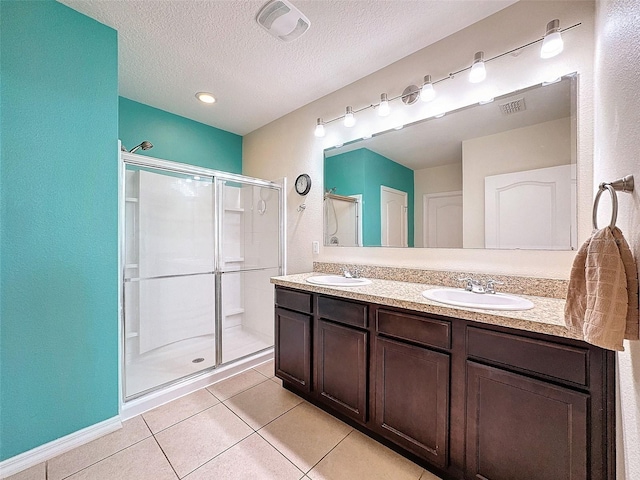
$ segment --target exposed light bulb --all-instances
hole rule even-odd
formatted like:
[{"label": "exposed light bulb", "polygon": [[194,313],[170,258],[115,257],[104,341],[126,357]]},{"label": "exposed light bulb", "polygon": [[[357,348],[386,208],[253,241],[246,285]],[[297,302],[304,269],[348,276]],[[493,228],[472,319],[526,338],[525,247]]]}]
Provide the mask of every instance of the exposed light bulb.
[{"label": "exposed light bulb", "polygon": [[434,99],[436,94],[431,79],[431,75],[426,75],[424,78],[424,83],[421,89],[420,97],[423,102],[428,102]]},{"label": "exposed light bulb", "polygon": [[319,137],[324,137],[325,133],[325,131],[324,124],[321,118],[318,118],[316,127],[314,133],[315,136],[321,138]]},{"label": "exposed light bulb", "polygon": [[560,31],[559,23],[559,19],[554,19],[547,24],[546,31],[543,41],[540,53],[541,58],[546,59],[551,58],[561,53],[564,45]]},{"label": "exposed light bulb", "polygon": [[388,94],[385,93],[381,94],[381,100],[378,109],[378,115],[382,117],[389,115],[390,111],[387,95]]},{"label": "exposed light bulb", "polygon": [[475,54],[474,58],[474,62],[471,68],[469,75],[469,81],[472,83],[478,83],[483,81],[486,77],[486,70],[484,60],[484,53],[481,51]]},{"label": "exposed light bulb", "polygon": [[356,121],[355,117],[354,116],[353,110],[351,106],[347,106],[345,115],[344,119],[344,123],[345,127],[351,127],[355,125]]}]

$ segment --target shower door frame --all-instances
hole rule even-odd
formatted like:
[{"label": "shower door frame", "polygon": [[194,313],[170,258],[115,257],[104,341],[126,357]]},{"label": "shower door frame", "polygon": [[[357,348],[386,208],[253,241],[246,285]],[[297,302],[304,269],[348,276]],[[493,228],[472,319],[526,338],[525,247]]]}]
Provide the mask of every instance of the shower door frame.
[{"label": "shower door frame", "polygon": [[[223,365],[229,365],[273,348],[268,347],[222,364],[222,271],[220,267],[221,241],[221,232],[224,212],[222,184],[219,180],[275,189],[279,196],[279,219],[278,232],[279,236],[278,261],[279,276],[286,273],[286,248],[285,244],[286,206],[285,190],[286,186],[286,178],[282,180],[282,184],[272,181],[171,161],[120,151],[118,171],[119,179],[118,210],[118,249],[119,341],[119,375],[120,405],[200,376],[206,375]],[[126,370],[125,299],[125,220],[126,203],[125,198],[125,178],[127,165],[154,169],[167,172],[212,178],[214,205],[214,289],[215,307],[214,311],[215,345],[215,365],[156,386],[129,396],[125,393]]]}]

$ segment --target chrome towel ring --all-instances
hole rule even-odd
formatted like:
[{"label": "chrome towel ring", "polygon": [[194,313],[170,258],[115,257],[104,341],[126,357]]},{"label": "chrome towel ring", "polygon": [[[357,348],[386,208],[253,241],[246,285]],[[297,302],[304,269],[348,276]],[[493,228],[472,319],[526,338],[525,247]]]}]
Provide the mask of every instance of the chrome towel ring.
[{"label": "chrome towel ring", "polygon": [[597,221],[597,217],[598,207],[601,195],[607,189],[611,195],[612,207],[611,219],[609,225],[612,230],[616,225],[618,210],[618,203],[616,191],[628,192],[633,192],[634,188],[634,179],[633,175],[629,175],[612,182],[604,182],[600,183],[598,191],[595,197],[592,215],[592,222],[594,230],[598,230]]}]

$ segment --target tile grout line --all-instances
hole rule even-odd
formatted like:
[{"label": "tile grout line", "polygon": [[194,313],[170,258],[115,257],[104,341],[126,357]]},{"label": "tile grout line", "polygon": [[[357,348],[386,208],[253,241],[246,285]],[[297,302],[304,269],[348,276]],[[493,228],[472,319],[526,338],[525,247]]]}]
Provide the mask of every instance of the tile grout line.
[{"label": "tile grout line", "polygon": [[232,448],[248,438],[252,435],[257,432],[253,431],[253,432],[239,440],[225,449],[220,452],[202,464],[197,467],[193,470],[189,472],[183,477],[178,476],[179,480],[180,479],[184,478],[201,468],[215,459]]},{"label": "tile grout line", "polygon": [[355,430],[352,426],[352,430],[342,439],[332,448],[305,473],[306,476],[309,472],[310,472],[325,458],[339,446],[346,438],[352,434]]},{"label": "tile grout line", "polygon": [[286,454],[278,449],[277,446],[273,445],[268,439],[261,435],[259,431],[254,432],[259,436],[286,459],[290,463],[301,472],[303,473],[303,477],[305,477],[307,472],[306,472],[292,461]]},{"label": "tile grout line", "polygon": [[[144,418],[144,413],[139,415],[143,420],[151,432],[152,435],[154,436],[171,428],[186,420],[202,413],[218,405],[224,403],[218,399],[212,394],[219,402],[210,406],[205,408],[174,423],[155,432],[150,428],[147,422]],[[134,418],[136,417],[131,417]]]},{"label": "tile grout line", "polygon": [[[96,465],[101,462],[107,459],[116,455],[121,452],[142,442],[154,436],[150,431],[150,435],[138,441],[134,442],[127,446],[118,450],[112,454],[108,455],[101,459],[74,472],[64,476],[59,480],[64,480],[69,478],[74,475],[78,474],[78,473]],[[48,479],[48,465],[46,470],[47,476],[46,478]]]},{"label": "tile grout line", "polygon": [[172,470],[176,476],[176,478],[180,479],[181,478],[178,474],[170,460],[155,436],[156,435],[152,435],[152,437],[164,457]]},{"label": "tile grout line", "polygon": [[[222,403],[230,399],[255,387],[264,383],[266,381],[271,379],[267,378],[266,379],[261,381],[258,383],[238,392],[233,394],[233,395],[223,400],[219,399],[220,403]],[[207,387],[203,387],[207,389],[209,388]],[[215,385],[214,383],[210,386]],[[215,394],[211,393],[213,394],[215,398]],[[259,374],[263,376],[265,375]],[[232,378],[234,377],[229,377]]]},{"label": "tile grout line", "polygon": [[[330,449],[320,460],[311,466],[309,470],[305,472],[299,467],[295,464],[293,465],[302,471],[305,476],[321,461],[343,441],[348,436],[356,429],[346,424],[345,425],[352,429],[341,439],[341,440],[337,442],[335,446]],[[256,433],[262,437],[268,443],[292,463],[293,463],[290,459],[266,438],[259,432],[279,418],[284,415],[283,413],[282,415],[278,417],[262,427]],[[303,401],[294,407],[288,410],[285,414],[300,406],[306,403],[307,404],[317,408],[312,404],[303,399]]]}]

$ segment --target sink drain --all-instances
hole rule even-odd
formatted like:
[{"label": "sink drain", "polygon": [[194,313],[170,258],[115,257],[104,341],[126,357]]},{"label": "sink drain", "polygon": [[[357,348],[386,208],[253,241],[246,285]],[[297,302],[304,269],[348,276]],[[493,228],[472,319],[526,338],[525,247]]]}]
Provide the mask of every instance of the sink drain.
[{"label": "sink drain", "polygon": [[205,359],[201,357],[200,357],[198,358],[197,358],[193,360],[192,359],[192,363],[200,363],[204,361]]}]

